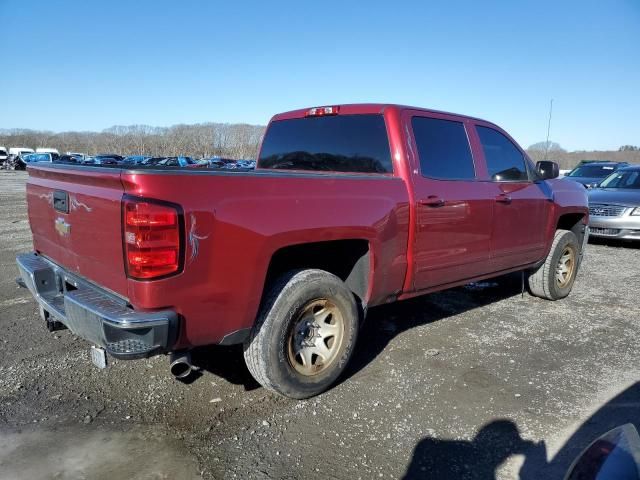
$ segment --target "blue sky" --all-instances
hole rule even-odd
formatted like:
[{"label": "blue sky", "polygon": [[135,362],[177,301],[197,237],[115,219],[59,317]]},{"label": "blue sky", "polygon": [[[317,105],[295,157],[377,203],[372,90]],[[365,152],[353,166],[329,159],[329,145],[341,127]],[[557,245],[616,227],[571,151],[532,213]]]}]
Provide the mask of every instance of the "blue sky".
[{"label": "blue sky", "polygon": [[320,2],[164,1],[58,1],[0,0],[0,18],[3,26],[0,51],[4,71],[0,78],[0,128],[29,128],[54,130],[99,130],[114,125],[146,124],[158,126],[213,121],[264,124],[277,112],[315,105],[364,102],[391,102],[427,107],[482,117],[500,124],[524,146],[545,139],[549,99],[555,99],[551,139],[568,149],[616,149],[623,144],[640,145],[640,0],[584,1],[479,1],[353,2],[324,0]]}]

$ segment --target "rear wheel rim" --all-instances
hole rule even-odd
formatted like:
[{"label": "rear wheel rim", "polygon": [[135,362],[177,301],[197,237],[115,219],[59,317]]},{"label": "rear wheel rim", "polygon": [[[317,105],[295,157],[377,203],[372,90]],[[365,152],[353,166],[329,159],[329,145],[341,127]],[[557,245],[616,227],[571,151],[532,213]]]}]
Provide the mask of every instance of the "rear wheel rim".
[{"label": "rear wheel rim", "polygon": [[344,336],[344,318],[338,307],[331,301],[327,299],[316,299],[309,302],[300,309],[289,333],[287,354],[290,365],[299,373],[305,376],[312,376],[326,371],[333,363],[340,352]]},{"label": "rear wheel rim", "polygon": [[576,254],[575,249],[568,244],[563,250],[556,267],[556,282],[559,288],[563,288],[567,287],[571,283],[576,265]]}]

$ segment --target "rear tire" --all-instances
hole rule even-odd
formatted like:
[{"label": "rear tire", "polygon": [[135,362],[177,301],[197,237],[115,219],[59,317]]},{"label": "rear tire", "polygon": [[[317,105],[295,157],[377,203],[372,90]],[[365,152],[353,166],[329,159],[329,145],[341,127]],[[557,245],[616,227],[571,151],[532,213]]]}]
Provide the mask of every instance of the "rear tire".
[{"label": "rear tire", "polygon": [[530,292],[535,296],[550,300],[556,300],[567,297],[573,288],[579,265],[580,247],[577,237],[573,232],[566,230],[557,230],[549,253],[543,264],[534,271],[530,273],[528,281]]},{"label": "rear tire", "polygon": [[323,270],[309,269],[288,272],[271,286],[266,295],[251,335],[244,345],[244,355],[247,366],[254,378],[265,388],[290,398],[301,399],[312,397],[328,389],[338,378],[345,368],[353,352],[358,332],[358,310],[353,294],[339,278]]}]

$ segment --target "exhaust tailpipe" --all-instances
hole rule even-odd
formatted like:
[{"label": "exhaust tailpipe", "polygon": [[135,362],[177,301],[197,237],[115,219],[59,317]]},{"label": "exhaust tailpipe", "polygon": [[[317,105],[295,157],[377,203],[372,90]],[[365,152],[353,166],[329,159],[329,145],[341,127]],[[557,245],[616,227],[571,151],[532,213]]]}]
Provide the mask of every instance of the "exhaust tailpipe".
[{"label": "exhaust tailpipe", "polygon": [[191,356],[190,352],[186,351],[187,352],[175,352],[170,354],[170,371],[173,376],[177,379],[182,380],[186,379],[191,373],[193,371],[193,367],[191,363]]}]

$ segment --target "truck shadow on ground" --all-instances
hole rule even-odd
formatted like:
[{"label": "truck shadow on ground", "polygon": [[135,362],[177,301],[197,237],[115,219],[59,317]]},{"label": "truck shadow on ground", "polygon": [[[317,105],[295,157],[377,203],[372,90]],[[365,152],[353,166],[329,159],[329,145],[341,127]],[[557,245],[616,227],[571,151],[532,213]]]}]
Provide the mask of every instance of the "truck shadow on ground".
[{"label": "truck shadow on ground", "polygon": [[[517,273],[474,284],[374,308],[369,311],[368,317],[359,334],[359,339],[352,359],[345,373],[337,383],[343,382],[372,362],[386,347],[393,338],[404,331],[423,325],[437,321],[517,295],[521,292],[521,275]],[[247,392],[261,387],[253,378],[245,365],[241,345],[228,346],[230,347],[214,346],[197,348],[192,351],[192,362],[201,372],[206,371],[223,378],[233,384],[242,385]],[[202,373],[194,372],[185,383],[192,383],[198,380]]]},{"label": "truck shadow on ground", "polygon": [[628,423],[633,424],[637,430],[640,426],[640,382],[637,382],[603,405],[575,430],[551,459],[547,461],[548,453],[545,441],[535,442],[522,438],[515,423],[507,419],[497,419],[481,427],[475,437],[471,441],[445,440],[425,436],[415,447],[403,480],[432,479],[454,479],[489,480],[496,479],[496,469],[512,455],[524,455],[524,461],[516,478],[523,480],[554,479],[562,479],[575,459],[595,440],[614,428]]},{"label": "truck shadow on ground", "polygon": [[[222,378],[233,384],[242,385],[246,392],[260,388],[259,383],[254,380],[246,366],[244,359],[242,345],[234,345],[232,346],[213,346],[196,348],[192,352],[192,363],[201,371],[206,371]],[[191,374],[185,383],[192,383],[200,378],[201,373],[197,371]]]},{"label": "truck shadow on ground", "polygon": [[382,353],[393,338],[405,331],[441,320],[512,297],[519,296],[522,290],[521,276],[519,272],[489,280],[431,294],[404,301],[376,307],[371,309],[361,330],[353,357],[341,381],[345,381],[374,361],[377,356]]}]

